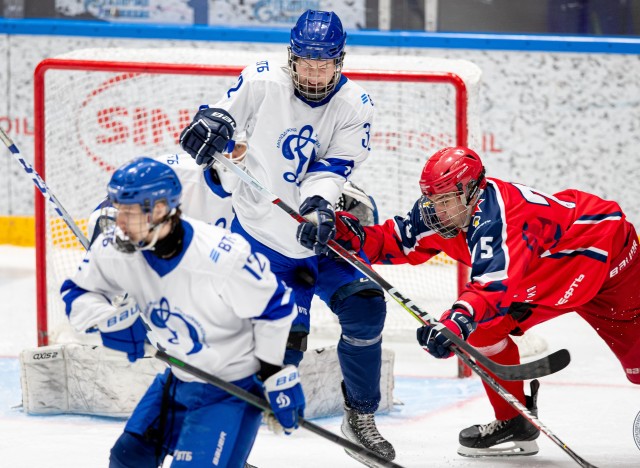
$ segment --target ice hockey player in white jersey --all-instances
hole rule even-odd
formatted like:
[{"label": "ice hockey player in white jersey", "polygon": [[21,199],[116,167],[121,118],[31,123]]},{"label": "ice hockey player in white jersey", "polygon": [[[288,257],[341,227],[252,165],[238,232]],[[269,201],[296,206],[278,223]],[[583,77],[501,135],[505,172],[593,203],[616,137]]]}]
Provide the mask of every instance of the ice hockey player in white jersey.
[{"label": "ice hockey player in white jersey", "polygon": [[[231,193],[240,181],[235,174],[231,173],[221,165],[217,164],[203,171],[187,153],[162,155],[154,158],[171,166],[176,173],[183,187],[181,208],[184,215],[193,218],[228,229],[234,216],[231,201]],[[246,142],[236,141],[232,153],[225,155],[236,164],[242,166],[247,147]]]},{"label": "ice hockey player in white jersey", "polygon": [[[307,10],[291,30],[288,65],[262,60],[245,68],[234,85],[213,106],[202,106],[180,138],[181,147],[205,168],[213,162],[213,154],[222,152],[236,131],[245,133],[249,148],[245,161],[246,170],[269,190],[311,221],[297,225],[287,214],[245,183],[239,184],[231,195],[235,215],[230,230],[244,236],[255,250],[270,258],[272,270],[294,290],[299,313],[292,327],[284,362],[298,364],[302,359],[309,330],[309,308],[315,291],[339,318],[342,330],[338,351],[344,381],[345,413],[342,429],[346,436],[391,460],[396,456],[393,446],[381,436],[375,425],[374,415],[380,400],[381,344],[386,308],[382,290],[352,267],[327,257],[327,244],[335,233],[334,204],[338,198],[347,179],[369,155],[374,113],[373,102],[365,90],[341,74],[346,35],[336,13]],[[332,284],[326,288],[317,288],[318,272]]]},{"label": "ice hockey player in white jersey", "polygon": [[[296,367],[292,365],[283,367],[283,358],[289,329],[296,313],[291,290],[271,272],[268,259],[253,250],[243,238],[224,229],[180,216],[181,183],[170,166],[142,156],[116,169],[108,185],[108,197],[112,204],[108,215],[101,218],[102,232],[95,240],[75,275],[63,283],[61,292],[71,324],[79,331],[110,320],[121,320],[111,299],[126,293],[139,305],[128,312],[142,319],[149,341],[157,348],[258,395],[265,394],[272,404],[279,423],[288,431],[296,429],[298,415],[302,415],[305,403]],[[160,466],[166,454],[173,454],[173,466],[210,466],[243,467],[253,444],[261,421],[260,410],[175,368],[157,376],[135,409],[111,451],[110,468]],[[273,405],[276,396],[285,393],[289,405]]]},{"label": "ice hockey player in white jersey", "polygon": [[[165,154],[152,158],[158,161],[169,165],[177,175],[182,186],[181,209],[183,215],[228,229],[234,216],[231,201],[231,192],[239,181],[236,175],[230,173],[218,163],[204,171],[187,153],[171,154]],[[89,218],[88,224],[89,230],[89,238],[92,242],[101,231],[98,222],[101,214],[106,213],[103,209],[110,206],[110,201],[105,197],[104,201],[96,208]],[[235,141],[232,152],[224,155],[237,165],[242,166],[247,149],[247,144],[243,141]]]}]

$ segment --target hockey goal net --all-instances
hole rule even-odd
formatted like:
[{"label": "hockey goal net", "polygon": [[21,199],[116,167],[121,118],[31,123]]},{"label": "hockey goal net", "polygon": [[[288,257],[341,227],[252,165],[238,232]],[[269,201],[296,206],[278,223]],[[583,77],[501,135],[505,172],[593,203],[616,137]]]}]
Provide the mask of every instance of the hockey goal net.
[{"label": "hockey goal net", "polygon": [[[87,217],[105,195],[106,185],[113,170],[121,164],[139,155],[153,156],[181,151],[177,143],[181,129],[188,124],[200,104],[214,102],[233,85],[243,67],[265,58],[256,53],[235,51],[162,49],[88,49],[44,60],[35,71],[36,169],[79,226],[86,232]],[[363,85],[376,108],[371,156],[354,175],[353,181],[375,198],[381,221],[407,212],[419,195],[418,179],[426,158],[439,148],[456,144],[476,146],[480,139],[477,105],[480,69],[469,61],[418,57],[361,56],[346,54],[344,74]],[[83,248],[65,224],[41,197],[36,196],[38,340],[39,346],[71,340],[59,288],[64,279],[73,274],[83,255]],[[421,266],[381,266],[376,268],[388,281],[421,306],[437,316],[454,301],[461,280],[467,278],[451,259],[441,256]],[[417,321],[391,300],[384,332],[387,337],[413,335]],[[337,327],[327,307],[315,299],[312,314],[312,333],[334,333]],[[286,56],[284,52],[274,60],[284,63]]]}]

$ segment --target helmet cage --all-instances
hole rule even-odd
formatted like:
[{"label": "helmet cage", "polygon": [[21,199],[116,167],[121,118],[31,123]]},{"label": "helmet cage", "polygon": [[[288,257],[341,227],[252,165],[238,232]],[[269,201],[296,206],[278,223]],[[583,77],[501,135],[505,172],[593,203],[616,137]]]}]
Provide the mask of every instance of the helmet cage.
[{"label": "helmet cage", "polygon": [[101,208],[98,222],[99,230],[108,242],[109,242],[118,250],[125,253],[132,253],[136,251],[136,245],[131,240],[117,225],[117,221],[118,209],[113,206],[109,205]]},{"label": "helmet cage", "polygon": [[333,59],[334,69],[330,76],[325,76],[324,82],[327,84],[323,86],[310,86],[302,83],[300,77],[297,66],[300,60],[326,60],[324,59],[318,59],[296,56],[289,46],[288,63],[289,73],[293,83],[294,87],[301,96],[310,101],[315,102],[321,101],[331,94],[335,89],[340,80],[343,66],[344,52],[338,58]]},{"label": "helmet cage", "polygon": [[[455,191],[437,193],[438,188],[442,189],[448,181],[432,186],[433,192],[430,197],[424,189],[419,205],[422,218],[426,225],[444,238],[453,238],[462,230],[466,230],[470,222],[473,209],[486,183],[484,166],[477,178],[471,179],[465,185],[461,182],[455,183]],[[436,205],[447,205],[446,211],[436,209]],[[460,221],[461,214],[466,212],[466,216]]]},{"label": "helmet cage", "polygon": [[[316,102],[324,99],[332,93],[340,80],[344,57],[344,50],[347,35],[338,16],[334,12],[308,10],[301,15],[296,24],[291,30],[290,43],[288,50],[288,62],[289,72],[295,89],[307,100]],[[300,60],[332,60],[335,68],[331,76],[325,77],[323,86],[311,87],[301,82],[299,72],[297,68]]]},{"label": "helmet cage", "polygon": [[[151,218],[152,214],[145,212],[146,216],[146,225],[144,228],[148,233],[145,238],[137,242],[132,239],[117,225],[118,208],[112,206],[108,206],[101,209],[101,213],[98,222],[99,228],[105,239],[113,245],[116,250],[129,254],[138,251],[153,250],[160,234],[160,228],[165,222],[170,221],[172,216],[178,212],[176,208],[170,209],[158,222],[153,223]],[[151,233],[153,233],[152,241],[146,242],[146,238]]]},{"label": "helmet cage", "polygon": [[[438,215],[436,209],[436,205],[427,195],[422,195],[419,201],[420,214],[425,225],[445,239],[456,237],[460,231],[468,226],[471,217],[468,205],[463,201],[464,196],[457,192],[451,192],[448,194],[439,195],[438,203],[447,203],[448,207],[446,212],[446,216]],[[467,212],[464,222],[459,227],[455,222],[461,214]]]}]

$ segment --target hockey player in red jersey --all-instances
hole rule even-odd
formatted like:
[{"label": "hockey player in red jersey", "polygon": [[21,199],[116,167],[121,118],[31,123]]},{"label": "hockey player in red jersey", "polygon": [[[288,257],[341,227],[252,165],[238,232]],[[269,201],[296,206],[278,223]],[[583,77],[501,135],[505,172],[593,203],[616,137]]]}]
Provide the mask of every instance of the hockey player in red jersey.
[{"label": "hockey player in red jersey", "polygon": [[[355,248],[362,245],[372,263],[423,263],[441,251],[471,267],[471,279],[450,309],[444,312],[440,320],[447,327],[496,362],[503,364],[519,364],[519,350],[509,335],[521,335],[533,326],[573,310],[592,327],[616,355],[630,381],[640,385],[640,266],[637,234],[618,204],[581,191],[570,189],[551,195],[523,185],[485,177],[485,169],[479,156],[467,147],[441,149],[426,162],[420,180],[421,196],[406,217],[395,217],[381,225],[362,227],[352,215],[337,213],[337,239]],[[536,442],[539,432],[489,387],[484,385],[497,419],[489,424],[471,426],[461,431],[459,453],[464,456],[529,455],[539,451]],[[428,325],[417,330],[418,342],[431,354],[438,358],[452,357],[451,342],[442,334]],[[497,380],[531,410],[536,411],[537,382],[532,385],[532,395],[525,398],[523,382]],[[505,442],[514,442],[506,448],[494,446]]]}]

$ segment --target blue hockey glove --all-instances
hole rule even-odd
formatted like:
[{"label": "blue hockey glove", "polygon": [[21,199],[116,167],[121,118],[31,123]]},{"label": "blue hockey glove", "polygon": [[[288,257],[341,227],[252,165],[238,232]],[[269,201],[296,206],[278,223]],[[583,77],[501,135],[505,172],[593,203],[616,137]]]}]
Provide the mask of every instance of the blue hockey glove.
[{"label": "blue hockey glove", "polygon": [[326,254],[329,250],[327,244],[335,235],[335,214],[331,204],[321,197],[317,195],[307,198],[300,207],[300,214],[308,220],[308,222],[302,223],[297,227],[297,239],[300,244],[318,254]]},{"label": "blue hockey glove", "polygon": [[180,144],[183,149],[194,158],[198,165],[210,166],[214,161],[213,155],[216,153],[222,153],[229,141],[233,136],[236,127],[236,123],[232,116],[224,109],[214,108],[208,108],[208,106],[201,106],[199,110],[194,117],[190,125],[183,130],[180,136]]},{"label": "blue hockey glove", "polygon": [[[428,353],[437,358],[448,358],[452,356],[453,352],[450,348],[451,342],[442,331],[436,330],[432,325],[426,325],[417,329],[417,339],[419,343]],[[458,308],[454,308],[446,311],[442,316],[440,320],[441,324],[461,338],[467,340],[468,336],[474,331],[477,325],[470,313],[466,309]]]},{"label": "blue hockey glove", "polygon": [[304,416],[305,402],[305,398],[301,385],[297,367],[292,365],[288,365],[265,380],[263,384],[264,393],[276,418],[286,434],[290,435],[294,430],[298,428],[298,418]]},{"label": "blue hockey glove", "polygon": [[146,336],[146,330],[140,318],[138,318],[132,326],[118,331],[108,332],[101,332],[101,337],[103,345],[109,348],[127,353],[128,360],[133,363],[138,359],[144,357],[144,347]]},{"label": "blue hockey glove", "polygon": [[126,296],[119,301],[114,301],[114,305],[117,307],[115,313],[106,319],[97,324],[97,328],[101,335],[102,342],[104,346],[115,350],[125,352],[130,362],[135,362],[136,359],[144,357],[144,347],[146,336],[146,329],[142,321],[139,316],[140,309],[136,302],[130,296]]},{"label": "blue hockey glove", "polygon": [[364,244],[366,236],[365,232],[357,217],[347,212],[341,211],[335,212],[336,218],[336,231],[335,240],[343,247],[348,250],[359,252]]}]

